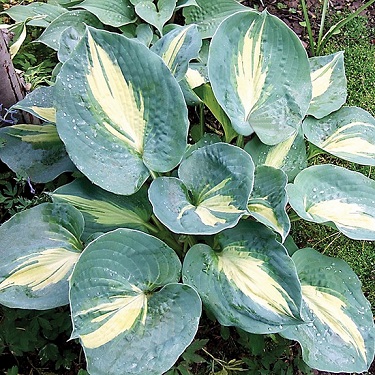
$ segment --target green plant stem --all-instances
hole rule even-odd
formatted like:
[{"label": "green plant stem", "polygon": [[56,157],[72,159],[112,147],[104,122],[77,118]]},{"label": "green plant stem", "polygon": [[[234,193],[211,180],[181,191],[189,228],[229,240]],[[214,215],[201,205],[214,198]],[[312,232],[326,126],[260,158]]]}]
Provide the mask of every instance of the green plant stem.
[{"label": "green plant stem", "polygon": [[200,130],[199,138],[202,138],[204,134],[205,128],[205,124],[204,107],[204,103],[201,103],[199,106],[199,132]]},{"label": "green plant stem", "polygon": [[315,45],[312,33],[312,30],[308,14],[306,2],[305,0],[301,0],[302,9],[304,18],[306,25],[307,30],[309,38],[310,47],[311,55],[314,56],[315,56]]},{"label": "green plant stem", "polygon": [[320,25],[319,31],[317,44],[318,48],[319,48],[323,35],[324,28],[326,16],[329,7],[329,3],[328,0],[324,0],[322,8],[322,13]]},{"label": "green plant stem", "polygon": [[159,177],[159,174],[156,172],[150,170],[150,174],[154,181],[157,177]]},{"label": "green plant stem", "polygon": [[188,243],[190,246],[191,247],[195,245],[196,243],[197,245],[197,242],[194,236],[188,235],[187,240],[188,238]]},{"label": "green plant stem", "polygon": [[245,147],[244,146],[244,137],[242,135],[238,135],[236,141],[236,145],[241,148]]},{"label": "green plant stem", "polygon": [[290,211],[288,214],[289,218],[291,223],[294,222],[301,220],[301,219],[294,211]]},{"label": "green plant stem", "polygon": [[157,228],[157,230],[154,234],[161,233],[165,233],[169,234],[167,236],[163,236],[162,240],[169,246],[174,250],[175,250],[179,257],[182,258],[184,254],[183,249],[181,246],[175,239],[171,234],[156,217],[157,216],[153,215],[152,214],[151,219]]},{"label": "green plant stem", "polygon": [[150,223],[142,223],[143,227],[144,226],[152,232],[152,233],[157,234],[159,231],[159,229],[155,226]]},{"label": "green plant stem", "polygon": [[[341,28],[349,22],[359,14],[375,2],[375,0],[369,0],[369,1],[356,10],[356,11],[337,23],[329,29],[327,33],[323,36],[320,43],[317,47],[316,54],[320,54],[322,50],[328,41],[331,37],[333,35],[338,32]],[[303,3],[304,0],[302,0]]]},{"label": "green plant stem", "polygon": [[164,231],[166,230],[162,223],[158,220],[156,216],[153,214],[151,217],[151,219],[155,225],[158,229],[160,231]]},{"label": "green plant stem", "polygon": [[188,241],[185,241],[183,244],[183,253],[186,254],[189,248],[189,244]]}]

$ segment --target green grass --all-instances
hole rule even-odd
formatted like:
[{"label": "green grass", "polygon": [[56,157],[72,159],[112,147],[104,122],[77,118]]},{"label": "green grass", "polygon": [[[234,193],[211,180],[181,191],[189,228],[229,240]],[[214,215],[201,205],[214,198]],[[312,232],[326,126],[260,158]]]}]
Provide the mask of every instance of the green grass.
[{"label": "green grass", "polygon": [[[367,18],[357,17],[343,28],[340,33],[332,38],[327,45],[323,54],[328,54],[343,50],[345,59],[345,66],[348,83],[348,94],[347,105],[360,107],[368,111],[374,116],[375,112],[375,45],[371,44],[371,35],[372,31],[369,27]],[[375,242],[352,240],[331,228],[313,223],[298,221],[292,226],[292,236],[299,247],[312,247],[326,255],[340,258],[346,261],[354,270],[363,284],[363,291],[370,302],[375,315]],[[312,164],[333,163],[361,173],[375,180],[375,168],[343,161],[331,156],[321,155],[312,160]],[[332,24],[336,22],[344,15],[334,15],[331,19]]]},{"label": "green grass", "polygon": [[[370,27],[368,20],[364,17],[357,17],[352,20],[341,32],[329,41],[324,51],[324,54],[329,54],[340,50],[344,50],[345,64],[346,73],[348,81],[348,97],[347,104],[351,106],[358,106],[364,108],[375,116],[375,46],[371,40],[371,36],[374,32]],[[332,17],[331,22],[334,23],[338,21],[342,15],[336,15]]]}]

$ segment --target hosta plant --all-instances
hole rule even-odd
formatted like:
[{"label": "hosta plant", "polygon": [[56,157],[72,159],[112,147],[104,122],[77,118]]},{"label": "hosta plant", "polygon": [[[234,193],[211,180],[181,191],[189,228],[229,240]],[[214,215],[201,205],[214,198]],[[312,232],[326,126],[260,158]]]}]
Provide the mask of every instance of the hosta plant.
[{"label": "hosta plant", "polygon": [[[290,216],[329,226],[356,240],[375,240],[375,182],[361,174],[330,164],[308,166],[307,155],[311,148],[360,164],[375,165],[375,119],[361,108],[343,107],[346,95],[343,53],[309,59],[298,37],[276,17],[244,8],[235,2],[220,0],[227,13],[207,26],[211,10],[208,1],[201,0],[184,8],[187,25],[175,27],[165,33],[159,16],[148,21],[159,30],[158,39],[149,46],[122,34],[86,26],[64,60],[54,86],[37,89],[14,107],[28,111],[45,121],[40,127],[22,124],[0,129],[0,158],[16,171],[28,174],[34,182],[46,182],[66,171],[77,170],[80,177],[50,193],[52,201],[15,215],[0,227],[0,303],[13,308],[46,309],[70,303],[73,326],[72,337],[81,340],[90,374],[161,374],[170,368],[196,335],[203,307],[222,324],[258,334],[276,333],[299,342],[307,365],[321,370],[359,372],[367,370],[374,358],[375,330],[370,304],[364,297],[359,280],[346,263],[321,254],[310,248],[289,250]],[[187,102],[200,108],[199,124],[189,124]],[[203,106],[218,119],[215,127],[205,125]],[[136,11],[154,4],[146,1],[130,1]],[[95,2],[85,0],[79,5],[90,12]],[[60,30],[60,46],[66,42],[66,31]]]}]

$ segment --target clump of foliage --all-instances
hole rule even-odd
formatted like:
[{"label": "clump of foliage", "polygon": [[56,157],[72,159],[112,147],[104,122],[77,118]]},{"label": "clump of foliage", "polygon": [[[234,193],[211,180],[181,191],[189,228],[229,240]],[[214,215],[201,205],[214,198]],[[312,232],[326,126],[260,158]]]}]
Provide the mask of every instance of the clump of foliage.
[{"label": "clump of foliage", "polygon": [[[375,240],[375,182],[364,175],[332,164],[307,166],[307,158],[324,152],[360,165],[375,165],[375,119],[362,108],[344,106],[347,93],[343,52],[309,59],[299,39],[282,21],[266,12],[259,13],[231,0],[209,1],[86,1],[58,1],[11,8],[7,13],[18,23],[46,27],[39,41],[56,50],[61,65],[55,68],[56,84],[35,90],[12,108],[25,110],[45,121],[42,125],[19,124],[0,129],[0,158],[14,171],[28,175],[35,182],[47,182],[68,171],[79,170],[82,176],[50,193],[53,203],[44,203],[17,214],[0,227],[0,253],[4,261],[0,268],[0,303],[11,308],[45,310],[69,304],[73,323],[72,338],[79,339],[84,349],[89,374],[161,374],[170,369],[196,336],[203,308],[223,326],[233,326],[249,334],[263,335],[276,334],[300,342],[304,361],[311,367],[327,371],[366,371],[374,358],[375,330],[370,305],[363,295],[358,277],[343,260],[328,257],[311,248],[297,249],[289,234],[292,220],[301,219],[330,227],[353,240]],[[205,110],[217,119],[217,131],[209,132],[204,119]],[[198,124],[189,124],[188,106],[199,108]],[[246,363],[242,360],[222,364],[223,372]],[[181,8],[186,26],[166,22],[178,16]]]},{"label": "clump of foliage", "polygon": [[32,352],[37,354],[41,366],[45,366],[48,361],[53,361],[55,370],[63,368],[70,368],[74,367],[74,362],[79,362],[79,352],[76,347],[66,343],[70,334],[71,324],[69,316],[66,312],[66,308],[59,308],[52,311],[48,310],[44,311],[34,311],[15,309],[10,309],[5,307],[1,307],[0,311],[2,318],[0,322],[0,354],[2,357],[2,370],[9,369],[13,366],[20,367],[25,365],[17,361],[22,360],[27,363],[27,356]]}]

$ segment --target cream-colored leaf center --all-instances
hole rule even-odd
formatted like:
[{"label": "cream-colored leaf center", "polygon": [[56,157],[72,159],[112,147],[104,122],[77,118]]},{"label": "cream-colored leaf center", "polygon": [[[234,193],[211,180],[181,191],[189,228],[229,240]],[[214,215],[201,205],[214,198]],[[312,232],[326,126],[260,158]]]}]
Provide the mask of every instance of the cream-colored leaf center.
[{"label": "cream-colored leaf center", "polygon": [[179,220],[187,210],[194,210],[199,217],[203,224],[214,227],[217,224],[224,224],[227,220],[216,216],[215,213],[230,214],[243,214],[246,212],[232,205],[233,197],[225,195],[220,195],[220,191],[232,179],[228,178],[222,181],[213,187],[207,186],[203,188],[197,200],[196,206],[189,204],[182,208],[178,216]]},{"label": "cream-colored leaf center", "polygon": [[258,203],[253,203],[249,202],[248,209],[250,213],[253,213],[258,214],[263,217],[271,224],[276,228],[277,228],[279,232],[283,232],[282,228],[274,211],[272,208],[262,204]]},{"label": "cream-colored leaf center", "polygon": [[142,219],[134,212],[118,206],[115,204],[108,201],[103,201],[83,198],[78,196],[59,194],[53,194],[53,196],[64,200],[68,202],[73,205],[81,211],[90,215],[93,217],[96,223],[104,225],[116,225],[128,223],[143,223]]},{"label": "cream-colored leaf center", "polygon": [[327,201],[322,201],[314,204],[309,208],[307,209],[307,213],[314,217],[323,219],[325,221],[332,221],[337,225],[349,228],[359,228],[371,231],[375,231],[375,217],[371,215],[368,207],[354,203],[348,203],[338,199],[334,199]]},{"label": "cream-colored leaf center", "polygon": [[[48,143],[54,143],[61,142],[55,125],[49,124],[41,126],[37,125],[19,124],[21,125],[15,125],[10,128],[17,130],[21,130],[24,134],[9,134],[12,136],[19,138],[24,142],[33,144],[45,142]],[[29,132],[29,134],[26,133]]]},{"label": "cream-colored leaf center", "polygon": [[170,43],[166,51],[161,56],[163,60],[173,74],[175,73],[177,65],[174,66],[175,61],[180,50],[186,38],[186,37],[188,29],[187,27],[186,29],[182,30]]},{"label": "cream-colored leaf center", "polygon": [[272,147],[271,147],[263,164],[267,166],[269,166],[280,169],[280,168],[284,166],[286,157],[290,151],[293,144],[297,136],[297,132],[294,132],[293,134],[284,141]]},{"label": "cream-colored leaf center", "polygon": [[91,55],[92,62],[90,63],[87,79],[92,94],[104,113],[105,119],[101,123],[112,135],[126,143],[136,150],[140,155],[143,151],[143,143],[146,124],[144,117],[144,101],[141,92],[136,93],[133,88],[132,83],[126,81],[119,66],[113,61],[104,49],[95,42],[90,33],[88,39]]},{"label": "cream-colored leaf center", "polygon": [[232,281],[240,291],[256,303],[278,315],[287,315],[293,317],[293,314],[288,303],[294,304],[292,299],[285,290],[266,270],[266,266],[264,261],[250,256],[249,253],[237,251],[238,247],[234,248],[228,247],[219,255],[218,266],[219,271],[223,271],[229,281]]},{"label": "cream-colored leaf center", "polygon": [[203,224],[213,227],[218,224],[223,224],[227,221],[226,219],[217,217],[214,213],[233,214],[242,214],[246,212],[244,210],[240,210],[231,204],[233,200],[233,197],[227,196],[216,195],[209,198],[200,203],[196,206],[189,204],[183,207],[179,213],[177,219],[180,220],[185,212],[189,210],[194,210],[199,217]]},{"label": "cream-colored leaf center", "polygon": [[102,323],[99,327],[92,332],[80,336],[85,347],[90,348],[97,348],[109,342],[122,333],[131,329],[138,319],[144,326],[146,320],[147,310],[147,297],[143,292],[139,291],[139,293],[133,296],[112,296],[110,302],[101,304],[90,309],[78,313],[78,316],[89,314],[97,315],[91,319],[91,323]]},{"label": "cream-colored leaf center", "polygon": [[68,279],[69,273],[79,257],[80,253],[71,251],[61,248],[52,248],[38,253],[32,254],[19,258],[20,260],[24,259],[24,261],[11,271],[9,276],[0,283],[0,291],[12,286],[26,286],[30,288],[34,291],[40,290],[52,284],[55,284],[64,279]]},{"label": "cream-colored leaf center", "polygon": [[31,105],[30,109],[39,116],[43,119],[44,119],[53,123],[56,123],[56,112],[55,108],[48,108],[32,106]]},{"label": "cream-colored leaf center", "polygon": [[345,312],[346,304],[339,298],[328,293],[322,291],[313,286],[307,285],[302,285],[302,291],[303,297],[309,307],[320,321],[327,326],[334,332],[341,337],[343,341],[355,347],[358,354],[367,362],[366,357],[366,349],[364,340],[357,326],[354,322]]},{"label": "cream-colored leaf center", "polygon": [[375,143],[363,138],[364,130],[374,131],[375,126],[371,124],[360,122],[354,122],[339,128],[320,145],[321,148],[329,152],[338,152],[349,153],[360,156],[370,157],[375,155]]},{"label": "cream-colored leaf center", "polygon": [[264,87],[268,69],[263,62],[263,57],[261,49],[263,32],[265,21],[264,20],[259,30],[256,26],[257,22],[253,22],[245,34],[242,47],[239,51],[237,58],[237,65],[235,65],[235,76],[237,87],[237,91],[245,113],[245,120],[247,121],[252,113],[258,108],[261,103],[261,99],[264,94]]},{"label": "cream-colored leaf center", "polygon": [[333,72],[338,60],[341,55],[337,54],[329,63],[316,70],[311,72],[312,90],[312,100],[324,94],[328,89],[331,83],[332,77]]},{"label": "cream-colored leaf center", "polygon": [[191,89],[193,89],[202,85],[207,82],[205,78],[198,70],[190,68],[189,67],[186,73],[185,78],[187,82]]}]

